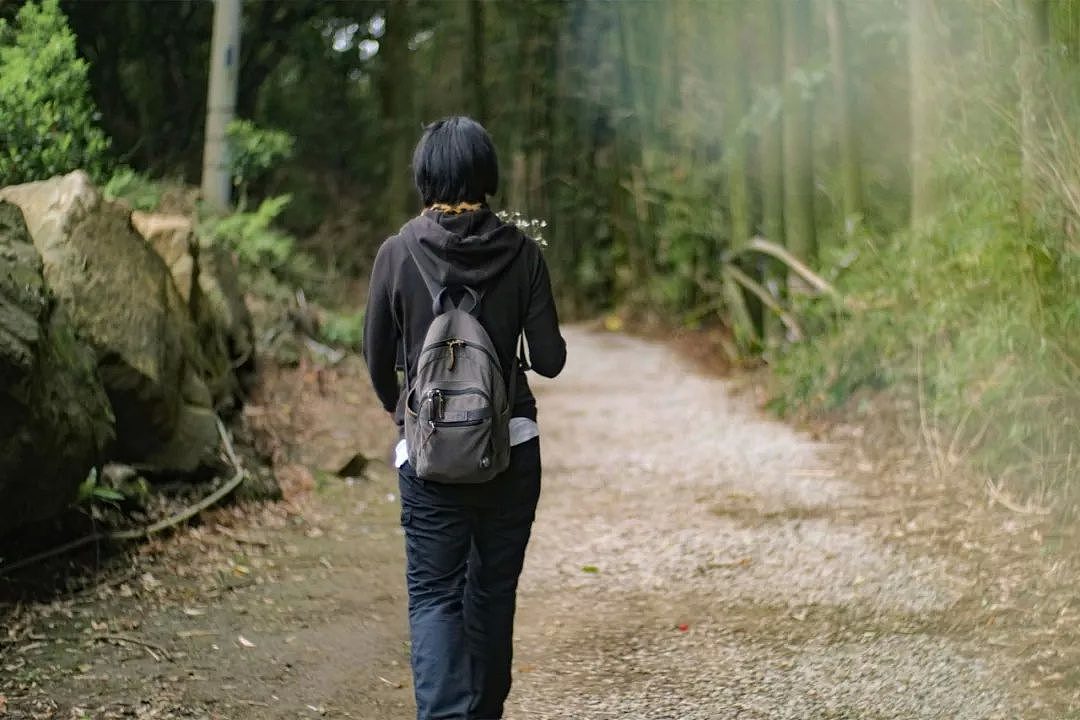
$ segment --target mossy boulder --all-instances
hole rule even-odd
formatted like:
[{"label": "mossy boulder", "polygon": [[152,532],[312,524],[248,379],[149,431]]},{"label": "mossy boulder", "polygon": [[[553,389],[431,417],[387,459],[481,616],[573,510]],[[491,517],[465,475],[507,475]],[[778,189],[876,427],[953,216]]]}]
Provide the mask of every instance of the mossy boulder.
[{"label": "mossy boulder", "polygon": [[217,429],[213,415],[197,411],[212,409],[205,381],[210,364],[202,351],[187,302],[180,293],[164,260],[133,228],[128,208],[104,200],[84,172],[75,172],[62,177],[0,189],[0,197],[21,207],[32,241],[42,257],[44,282],[68,315],[77,334],[94,350],[99,375],[116,417],[116,459],[164,472],[187,473],[214,457],[214,447],[197,444],[176,448],[177,436],[209,438]]},{"label": "mossy boulder", "polygon": [[114,438],[113,415],[103,386],[97,375],[95,351],[76,336],[64,307],[53,302],[44,282],[42,260],[31,239],[19,207],[0,200],[0,498],[0,532],[55,515],[71,501],[80,482],[103,457]]}]

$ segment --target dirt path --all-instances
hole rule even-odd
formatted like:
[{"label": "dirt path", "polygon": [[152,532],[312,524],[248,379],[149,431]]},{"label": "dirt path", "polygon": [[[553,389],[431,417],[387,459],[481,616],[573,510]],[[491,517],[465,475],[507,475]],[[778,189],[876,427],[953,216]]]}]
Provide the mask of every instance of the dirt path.
[{"label": "dirt path", "polygon": [[[520,594],[515,686],[507,719],[631,720],[759,718],[1076,718],[1068,649],[1052,641],[1053,622],[1076,626],[1079,608],[1068,604],[1029,624],[1010,620],[1025,594],[999,581],[1013,576],[983,564],[994,553],[970,539],[924,541],[943,500],[849,479],[843,469],[852,447],[818,445],[782,424],[767,420],[723,381],[700,376],[659,344],[572,328],[568,370],[555,382],[538,382],[546,483]],[[401,543],[394,473],[378,467],[361,480],[319,479],[312,497],[254,511],[221,511],[201,527],[142,551],[101,583],[54,603],[8,612],[0,690],[10,717],[359,718],[365,720],[409,720],[411,713]],[[285,394],[268,394],[250,413],[287,415],[302,431],[291,442],[291,454],[308,464],[348,446],[385,454],[391,439],[355,369],[333,379],[312,371]],[[1027,537],[1032,527],[1008,518],[1013,537]],[[1008,539],[1014,564],[1029,550]]]},{"label": "dirt path", "polygon": [[966,718],[1017,717],[1007,690],[1007,670],[973,638],[953,637],[932,630],[963,595],[965,569],[948,560],[906,555],[883,541],[876,528],[847,520],[873,508],[858,486],[839,477],[821,448],[780,423],[764,419],[743,399],[733,398],[723,382],[691,373],[664,348],[620,336],[572,334],[573,361],[565,377],[541,388],[546,484],[522,593],[521,661],[532,671],[520,678],[513,708],[523,717],[554,718]]}]

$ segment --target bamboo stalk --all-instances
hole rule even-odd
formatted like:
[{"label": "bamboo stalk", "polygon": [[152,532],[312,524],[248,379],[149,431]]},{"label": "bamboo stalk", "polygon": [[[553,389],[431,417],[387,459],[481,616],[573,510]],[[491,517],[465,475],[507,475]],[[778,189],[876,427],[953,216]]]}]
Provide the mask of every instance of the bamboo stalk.
[{"label": "bamboo stalk", "polygon": [[726,264],[723,271],[740,285],[760,299],[763,305],[776,313],[779,318],[792,334],[796,341],[801,340],[804,336],[803,332],[795,317],[785,310],[768,291],[768,290],[733,264]]},{"label": "bamboo stalk", "polygon": [[816,273],[789,251],[777,244],[759,236],[751,239],[745,247],[731,251],[730,256],[736,256],[751,251],[763,253],[781,261],[819,292],[838,298],[841,297],[836,289],[826,280]]}]

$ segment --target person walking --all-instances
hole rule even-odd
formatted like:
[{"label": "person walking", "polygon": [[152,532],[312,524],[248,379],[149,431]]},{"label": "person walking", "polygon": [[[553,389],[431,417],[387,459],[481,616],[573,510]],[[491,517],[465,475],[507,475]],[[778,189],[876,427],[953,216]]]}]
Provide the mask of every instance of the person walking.
[{"label": "person walking", "polygon": [[540,492],[541,464],[536,402],[526,378],[526,369],[554,378],[562,369],[567,355],[542,249],[514,225],[503,222],[486,204],[499,185],[498,156],[488,132],[476,121],[458,115],[427,125],[413,155],[414,181],[425,209],[381,245],[373,266],[364,329],[364,352],[375,393],[402,430],[396,453],[405,544],[412,668],[418,720],[499,720],[511,685],[512,638],[517,586]]}]

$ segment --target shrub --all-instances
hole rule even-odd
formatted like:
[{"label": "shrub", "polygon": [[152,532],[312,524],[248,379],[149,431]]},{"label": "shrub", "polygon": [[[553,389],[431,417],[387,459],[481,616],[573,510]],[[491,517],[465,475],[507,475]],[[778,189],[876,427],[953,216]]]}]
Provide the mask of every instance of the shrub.
[{"label": "shrub", "polygon": [[1080,369],[1076,362],[1076,274],[1055,230],[1024,229],[1014,203],[1016,177],[1005,162],[993,165],[984,158],[976,163],[956,162],[947,179],[966,192],[952,200],[935,224],[915,234],[906,231],[882,238],[861,238],[836,253],[857,256],[836,281],[849,306],[841,312],[818,300],[809,312],[812,341],[788,347],[775,363],[780,384],[774,403],[780,411],[804,404],[821,409],[839,406],[861,388],[888,388],[923,405],[937,451],[968,455],[982,471],[1033,493],[1056,489],[1075,481],[1080,450]]},{"label": "shrub", "polygon": [[100,178],[105,168],[109,142],[96,123],[97,113],[90,97],[87,63],[77,57],[74,36],[56,0],[26,3],[19,11],[13,27],[0,20],[0,176],[0,186],[47,178],[81,168]]},{"label": "shrub", "polygon": [[234,185],[240,193],[240,210],[244,209],[247,202],[247,190],[249,185],[282,161],[287,159],[292,155],[295,139],[290,135],[281,131],[260,128],[249,120],[235,120],[227,127],[227,138]]},{"label": "shrub", "polygon": [[159,183],[126,167],[122,167],[113,174],[104,187],[103,191],[107,200],[124,199],[136,210],[149,211],[154,210],[160,204],[163,193],[163,189]]},{"label": "shrub", "polygon": [[365,313],[361,310],[353,313],[326,312],[320,326],[320,333],[324,341],[331,345],[339,346],[358,351],[362,348],[362,344]]},{"label": "shrub", "polygon": [[203,222],[201,235],[213,242],[222,244],[235,252],[240,262],[252,268],[260,268],[276,271],[282,270],[292,257],[295,249],[295,240],[289,235],[273,227],[274,221],[290,201],[289,195],[267,198],[253,212],[241,211],[221,217],[213,217]]}]

